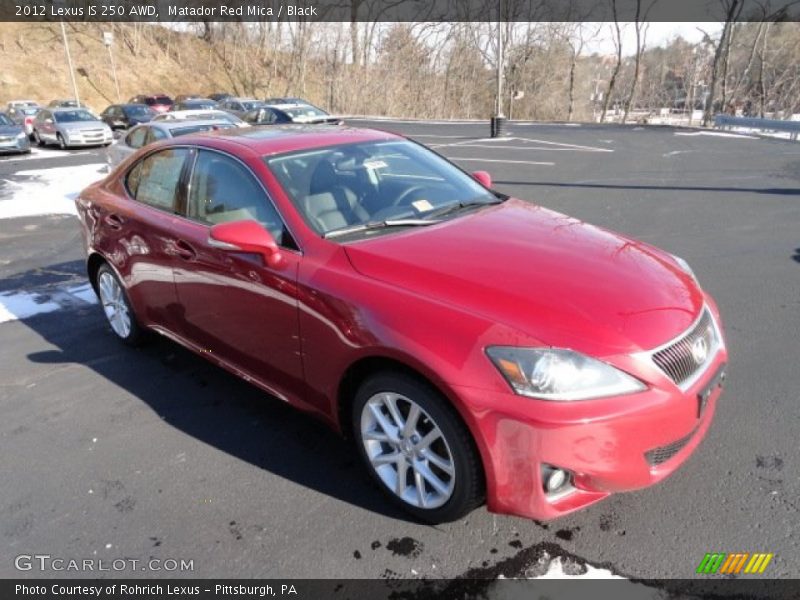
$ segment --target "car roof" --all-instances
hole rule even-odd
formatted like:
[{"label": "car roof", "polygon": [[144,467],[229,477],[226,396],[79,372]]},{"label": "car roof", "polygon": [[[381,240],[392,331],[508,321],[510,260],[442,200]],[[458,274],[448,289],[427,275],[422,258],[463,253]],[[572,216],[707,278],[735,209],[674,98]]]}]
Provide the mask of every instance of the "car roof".
[{"label": "car roof", "polygon": [[178,120],[176,118],[182,116],[205,115],[211,114],[232,119],[239,119],[236,116],[228,112],[214,108],[199,108],[195,109],[190,109],[171,111],[158,115],[155,121],[158,122]]},{"label": "car roof", "polygon": [[231,142],[245,147],[262,156],[354,143],[387,140],[406,140],[402,136],[385,131],[373,129],[344,127],[336,125],[277,125],[268,127],[234,128],[216,131],[213,136],[184,136],[180,138],[183,145],[196,143],[206,146],[215,145],[208,140]]},{"label": "car roof", "polygon": [[219,120],[203,120],[178,119],[174,120],[166,120],[152,121],[141,126],[157,127],[157,128],[170,131],[173,129],[180,129],[195,126],[205,126],[205,125],[218,127],[222,126]]},{"label": "car roof", "polygon": [[59,106],[57,107],[47,107],[47,111],[54,113],[69,112],[73,112],[77,110],[81,110],[92,113],[87,107],[83,106],[74,106],[70,107],[64,106]]}]

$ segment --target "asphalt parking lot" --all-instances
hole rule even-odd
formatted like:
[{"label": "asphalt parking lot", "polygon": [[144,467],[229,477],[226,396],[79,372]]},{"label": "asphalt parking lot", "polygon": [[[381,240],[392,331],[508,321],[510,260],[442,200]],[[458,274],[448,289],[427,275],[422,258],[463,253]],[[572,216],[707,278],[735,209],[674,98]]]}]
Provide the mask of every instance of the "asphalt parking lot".
[{"label": "asphalt parking lot", "polygon": [[[800,390],[797,366],[800,301],[800,144],[779,140],[660,127],[511,124],[508,137],[488,140],[489,123],[354,122],[406,133],[468,169],[490,171],[497,189],[647,241],[686,258],[721,307],[731,355],[727,389],[707,438],[682,470],[654,488],[616,496],[567,518],[546,524],[477,510],[464,520],[437,527],[418,525],[385,504],[347,445],[325,428],[164,339],[136,350],[115,341],[85,285],[77,220],[70,213],[70,198],[79,182],[100,176],[104,151],[37,151],[29,157],[0,159],[0,271],[0,469],[4,479],[0,491],[0,577],[65,575],[14,570],[13,556],[36,552],[71,558],[193,559],[194,570],[169,576],[317,578],[517,577],[539,573],[541,556],[565,556],[629,578],[690,578],[706,552],[771,552],[775,555],[768,572],[772,577],[799,578],[798,551]],[[56,215],[42,215],[37,203],[55,206]]]}]

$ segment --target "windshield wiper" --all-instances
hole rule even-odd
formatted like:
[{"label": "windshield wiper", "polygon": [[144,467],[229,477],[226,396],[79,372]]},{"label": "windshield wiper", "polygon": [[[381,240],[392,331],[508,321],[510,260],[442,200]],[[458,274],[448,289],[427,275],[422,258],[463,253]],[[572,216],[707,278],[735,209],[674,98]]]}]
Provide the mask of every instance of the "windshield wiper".
[{"label": "windshield wiper", "polygon": [[427,219],[396,219],[390,220],[376,221],[358,224],[330,231],[322,236],[327,239],[346,235],[358,232],[379,229],[394,227],[404,227],[425,226],[438,223],[440,221]]},{"label": "windshield wiper", "polygon": [[494,199],[487,201],[481,201],[477,200],[463,201],[446,205],[426,214],[426,219],[442,217],[464,209],[482,206],[496,205],[505,201],[504,199]]}]

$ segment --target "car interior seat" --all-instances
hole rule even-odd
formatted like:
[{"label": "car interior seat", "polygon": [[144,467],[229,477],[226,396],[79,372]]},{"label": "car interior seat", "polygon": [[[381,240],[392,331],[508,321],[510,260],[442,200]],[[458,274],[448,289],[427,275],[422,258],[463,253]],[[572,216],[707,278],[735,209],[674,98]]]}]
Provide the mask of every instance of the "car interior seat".
[{"label": "car interior seat", "polygon": [[309,193],[304,200],[304,210],[311,220],[323,231],[328,231],[350,225],[364,222],[369,219],[369,215],[360,204],[358,196],[349,186],[345,185],[337,173],[332,163],[324,159],[319,162],[315,168],[309,184]]}]

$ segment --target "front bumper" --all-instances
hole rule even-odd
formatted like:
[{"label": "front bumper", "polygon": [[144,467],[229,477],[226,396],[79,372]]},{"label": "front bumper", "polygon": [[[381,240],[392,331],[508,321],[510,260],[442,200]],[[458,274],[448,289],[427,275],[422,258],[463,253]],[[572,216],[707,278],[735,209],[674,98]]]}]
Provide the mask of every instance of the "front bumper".
[{"label": "front bumper", "polygon": [[67,137],[66,144],[71,147],[94,147],[109,144],[113,142],[113,135],[111,136],[105,136],[101,138]]},{"label": "front bumper", "polygon": [[[490,511],[517,515],[542,520],[553,519],[590,505],[613,493],[634,490],[652,485],[666,478],[684,463],[703,439],[713,419],[721,389],[720,373],[727,361],[727,351],[722,347],[701,376],[686,392],[669,382],[632,395],[576,402],[551,402],[460,386],[455,390],[472,416],[473,430],[482,455],[487,477],[487,504]],[[545,493],[541,474],[544,463],[573,473],[573,490],[551,497]],[[707,391],[701,411],[699,393]]]},{"label": "front bumper", "polygon": [[15,137],[9,140],[7,139],[0,139],[0,153],[22,153],[30,151],[30,142],[27,137],[20,139]]}]

